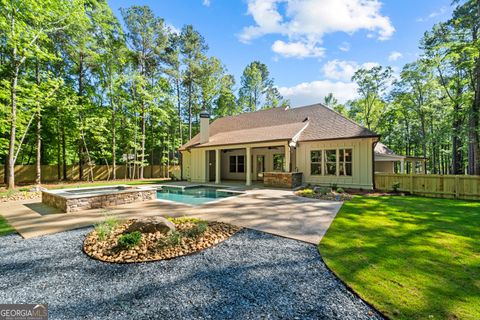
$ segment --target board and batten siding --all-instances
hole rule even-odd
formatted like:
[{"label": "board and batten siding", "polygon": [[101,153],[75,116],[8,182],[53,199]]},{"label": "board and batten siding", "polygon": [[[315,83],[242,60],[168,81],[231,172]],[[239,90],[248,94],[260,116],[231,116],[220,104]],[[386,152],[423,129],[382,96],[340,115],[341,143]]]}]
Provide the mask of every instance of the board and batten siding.
[{"label": "board and batten siding", "polygon": [[[319,141],[299,142],[296,150],[297,162],[297,167],[299,172],[303,172],[303,182],[305,183],[328,186],[334,184],[342,187],[353,188],[373,189],[372,145],[374,140],[370,138],[363,138],[361,139],[349,139],[341,140]],[[331,176],[311,175],[310,170],[310,152],[315,150],[342,149],[352,148],[352,176]]]},{"label": "board and batten siding", "polygon": [[[270,142],[246,144],[221,146],[217,147],[194,148],[182,151],[182,161],[183,179],[190,181],[190,182],[201,183],[207,182],[208,177],[207,168],[207,164],[209,151],[213,151],[217,149],[222,150],[221,155],[221,179],[228,180],[245,180],[245,174],[230,174],[228,158],[231,155],[245,154],[245,148],[250,147],[253,158],[252,165],[253,172],[252,175],[252,180],[256,180],[256,175],[255,156],[259,154],[265,154],[265,165],[266,163],[265,171],[269,171],[273,170],[273,154],[278,153],[284,154],[287,141],[281,141],[277,142]],[[275,147],[278,149],[267,149],[270,147]],[[246,158],[245,160],[245,170],[246,168]]]}]

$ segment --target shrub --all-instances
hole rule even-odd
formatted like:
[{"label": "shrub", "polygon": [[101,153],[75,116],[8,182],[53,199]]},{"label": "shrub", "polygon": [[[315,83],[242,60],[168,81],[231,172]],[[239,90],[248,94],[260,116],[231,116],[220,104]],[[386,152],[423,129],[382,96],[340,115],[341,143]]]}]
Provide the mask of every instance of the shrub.
[{"label": "shrub", "polygon": [[140,244],[142,236],[141,232],[137,231],[133,231],[135,232],[128,233],[121,235],[118,239],[118,243],[121,247],[129,249],[134,247]]},{"label": "shrub", "polygon": [[313,197],[315,195],[315,191],[312,189],[307,189],[309,188],[301,190],[297,193],[300,195],[304,197]]},{"label": "shrub", "polygon": [[206,220],[204,220],[194,217],[180,217],[176,218],[172,217],[167,217],[165,218],[175,224],[187,223],[188,222],[194,223],[198,223]]},{"label": "shrub", "polygon": [[331,189],[334,191],[338,190],[337,189],[337,184],[336,183],[332,183],[331,185]]},{"label": "shrub", "polygon": [[330,191],[330,189],[326,187],[318,187],[314,190],[318,193],[322,195],[327,195]]},{"label": "shrub", "polygon": [[170,233],[169,239],[169,243],[172,245],[176,245],[180,244],[182,237],[181,233],[175,230]]},{"label": "shrub", "polygon": [[337,188],[336,192],[340,193],[344,193],[345,192],[343,188],[339,187],[340,188]]},{"label": "shrub", "polygon": [[118,218],[114,216],[110,215],[105,211],[104,219],[102,222],[95,224],[95,229],[97,233],[98,238],[100,241],[104,241],[113,231],[117,226],[119,223]]},{"label": "shrub", "polygon": [[200,221],[202,222],[199,222],[193,227],[185,232],[185,235],[188,237],[192,237],[190,238],[196,237],[206,232],[206,231],[208,227],[208,222],[204,221]]},{"label": "shrub", "polygon": [[395,182],[392,184],[392,188],[395,193],[399,191],[398,190],[400,189],[400,182]]}]

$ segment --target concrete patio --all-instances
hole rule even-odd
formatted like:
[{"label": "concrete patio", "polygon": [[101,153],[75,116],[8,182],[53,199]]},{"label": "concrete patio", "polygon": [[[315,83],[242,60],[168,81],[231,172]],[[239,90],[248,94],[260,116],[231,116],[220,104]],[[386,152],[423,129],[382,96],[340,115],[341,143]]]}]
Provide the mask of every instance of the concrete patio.
[{"label": "concrete patio", "polygon": [[[122,219],[153,216],[194,216],[210,220],[220,221],[314,244],[318,244],[327,230],[341,206],[341,202],[326,201],[299,197],[289,190],[269,189],[254,186],[248,189],[243,189],[245,194],[223,200],[219,202],[196,206],[192,206],[176,203],[155,200],[107,208],[108,213],[115,215]],[[105,209],[88,210],[65,214],[45,205],[39,199],[4,203],[0,204],[0,212],[23,238],[30,238],[88,226],[102,220],[105,214]],[[228,185],[224,187],[234,187],[241,190],[239,185]]]}]

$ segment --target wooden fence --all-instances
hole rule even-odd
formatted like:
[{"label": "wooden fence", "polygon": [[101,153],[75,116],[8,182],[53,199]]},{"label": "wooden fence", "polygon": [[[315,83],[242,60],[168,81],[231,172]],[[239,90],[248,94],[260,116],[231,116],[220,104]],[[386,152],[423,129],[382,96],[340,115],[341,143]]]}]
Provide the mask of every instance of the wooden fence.
[{"label": "wooden fence", "polygon": [[[144,167],[144,178],[164,178],[173,174],[178,178],[180,178],[180,166],[171,166],[151,165],[148,166]],[[36,165],[15,165],[15,179],[16,183],[27,183],[35,181],[36,173]],[[53,182],[58,181],[58,169],[57,165],[42,165],[41,168],[42,178],[42,182]],[[106,180],[112,178],[112,167],[104,165],[96,165],[92,170],[93,172],[94,180]],[[67,165],[67,180],[79,180],[79,165]],[[116,179],[125,179],[126,169],[124,165],[116,165]],[[4,166],[0,166],[0,183],[3,183],[4,179]],[[89,168],[84,165],[84,179],[87,179]],[[63,171],[61,170],[59,175],[63,176]]]},{"label": "wooden fence", "polygon": [[414,194],[431,197],[452,198],[471,200],[480,200],[480,176],[452,175],[413,174],[402,174],[380,173],[375,173],[375,185],[376,189],[384,191],[392,191],[394,183],[399,183],[400,186],[399,191],[407,192]]}]

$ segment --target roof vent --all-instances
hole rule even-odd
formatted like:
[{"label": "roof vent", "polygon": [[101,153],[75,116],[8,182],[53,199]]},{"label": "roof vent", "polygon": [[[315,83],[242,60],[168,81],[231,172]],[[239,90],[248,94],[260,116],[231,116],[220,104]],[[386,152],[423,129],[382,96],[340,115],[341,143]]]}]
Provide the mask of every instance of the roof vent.
[{"label": "roof vent", "polygon": [[309,121],[309,117],[307,117],[301,122],[305,122]]}]

